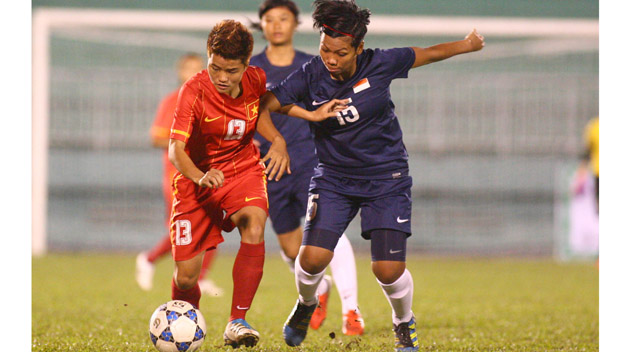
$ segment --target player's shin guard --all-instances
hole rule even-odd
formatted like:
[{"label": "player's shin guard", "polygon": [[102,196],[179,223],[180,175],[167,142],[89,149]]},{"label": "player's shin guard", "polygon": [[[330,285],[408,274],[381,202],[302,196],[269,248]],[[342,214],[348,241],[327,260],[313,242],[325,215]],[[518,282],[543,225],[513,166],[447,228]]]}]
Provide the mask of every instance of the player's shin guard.
[{"label": "player's shin guard", "polygon": [[358,310],[357,291],[357,274],[354,253],[351,244],[344,233],[339,239],[334,250],[334,255],[329,265],[331,269],[334,281],[340,296],[342,304],[342,313],[346,314],[351,311]]},{"label": "player's shin guard", "polygon": [[412,277],[409,271],[405,269],[404,273],[394,282],[390,284],[384,284],[377,280],[389,302],[392,308],[392,314],[393,324],[396,325],[407,322],[412,318],[413,314],[411,309],[413,292],[413,282]]},{"label": "player's shin guard", "polygon": [[299,300],[305,305],[309,306],[317,303],[317,297],[316,292],[321,280],[324,276],[325,270],[321,271],[320,273],[314,274],[310,274],[303,270],[300,264],[300,259],[298,256],[295,261],[295,276],[296,284],[299,295]]},{"label": "player's shin guard", "polygon": [[172,292],[171,296],[172,300],[182,300],[190,303],[199,309],[199,303],[201,295],[200,287],[197,282],[192,288],[187,290],[183,290],[177,287],[174,277],[171,284]]},{"label": "player's shin guard", "polygon": [[257,244],[241,243],[240,248],[237,255],[232,269],[233,287],[233,295],[232,299],[230,321],[237,319],[245,319],[246,312],[250,307],[262,277],[265,254],[264,242]]}]

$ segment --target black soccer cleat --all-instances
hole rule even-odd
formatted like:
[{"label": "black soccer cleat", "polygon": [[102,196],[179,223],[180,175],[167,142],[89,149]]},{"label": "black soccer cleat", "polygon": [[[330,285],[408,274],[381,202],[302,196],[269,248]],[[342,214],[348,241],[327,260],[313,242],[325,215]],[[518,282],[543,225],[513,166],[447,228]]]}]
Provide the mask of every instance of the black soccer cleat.
[{"label": "black soccer cleat", "polygon": [[283,337],[288,346],[298,346],[302,343],[306,336],[311,317],[317,307],[317,303],[309,306],[300,303],[298,299],[296,304],[285,324],[283,328]]},{"label": "black soccer cleat", "polygon": [[395,351],[402,352],[414,352],[419,350],[418,340],[415,319],[413,315],[409,322],[402,323],[395,325],[393,329],[395,333]]}]

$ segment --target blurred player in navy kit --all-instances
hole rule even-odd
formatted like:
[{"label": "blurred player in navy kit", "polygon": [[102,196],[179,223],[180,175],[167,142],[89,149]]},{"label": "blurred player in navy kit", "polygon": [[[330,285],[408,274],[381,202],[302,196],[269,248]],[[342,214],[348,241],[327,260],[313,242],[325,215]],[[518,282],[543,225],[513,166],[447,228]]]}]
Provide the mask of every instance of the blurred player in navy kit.
[{"label": "blurred player in navy kit", "polygon": [[[271,113],[273,123],[286,140],[291,161],[291,174],[285,174],[279,182],[268,182],[269,212],[273,228],[277,234],[282,256],[292,270],[302,241],[302,231],[300,220],[306,213],[308,190],[313,171],[318,162],[308,123],[301,119],[296,119],[277,113]],[[292,0],[266,0],[259,6],[259,15],[260,23],[252,26],[262,30],[268,44],[261,53],[252,57],[249,64],[262,68],[266,72],[268,88],[278,84],[294,71],[310,60],[313,56],[297,50],[293,47],[293,36],[299,22],[298,17],[299,11],[297,5]],[[335,248],[336,255],[330,263],[331,268],[342,304],[343,321],[342,332],[347,335],[362,335],[364,331],[364,324],[358,308],[356,268],[352,247],[346,236],[342,234]],[[318,287],[319,304],[310,321],[311,328],[318,329],[322,324],[326,316],[327,306],[332,280],[326,275]],[[265,155],[271,144],[257,133],[255,138],[260,144],[261,155]]]},{"label": "blurred player in navy kit", "polygon": [[[362,237],[371,241],[372,270],[391,306],[396,351],[418,351],[416,321],[412,310],[413,282],[405,263],[407,237],[411,235],[411,193],[412,179],[409,175],[408,154],[402,140],[402,134],[390,95],[390,83],[395,78],[407,78],[410,69],[448,58],[455,55],[481,50],[484,45],[483,38],[474,30],[462,40],[435,45],[427,48],[412,47],[388,49],[364,49],[364,40],[371,11],[357,7],[353,0],[315,0],[313,16],[314,27],[320,30],[320,54],[301,67],[262,98],[260,111],[262,115],[276,110],[310,121],[319,163],[310,184],[309,201],[302,245],[294,267],[299,297],[283,328],[284,341],[291,346],[300,345],[306,336],[309,320],[317,304],[316,290],[333,255],[333,251],[344,230],[360,209],[361,215]],[[303,103],[305,108],[298,107],[295,103]]]}]

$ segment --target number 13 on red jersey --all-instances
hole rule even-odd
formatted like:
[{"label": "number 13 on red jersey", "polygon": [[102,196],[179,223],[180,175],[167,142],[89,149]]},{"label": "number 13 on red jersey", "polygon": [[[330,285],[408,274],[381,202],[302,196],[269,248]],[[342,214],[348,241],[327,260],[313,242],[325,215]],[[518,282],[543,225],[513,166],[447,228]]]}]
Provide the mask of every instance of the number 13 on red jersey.
[{"label": "number 13 on red jersey", "polygon": [[234,119],[229,121],[226,135],[223,140],[237,140],[241,139],[244,135],[246,131],[246,121],[238,119]]}]

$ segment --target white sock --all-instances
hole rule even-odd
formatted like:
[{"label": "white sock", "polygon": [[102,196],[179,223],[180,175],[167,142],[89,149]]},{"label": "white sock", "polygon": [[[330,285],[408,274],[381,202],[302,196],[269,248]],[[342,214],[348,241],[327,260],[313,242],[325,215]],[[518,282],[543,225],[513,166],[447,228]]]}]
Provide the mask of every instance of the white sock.
[{"label": "white sock", "polygon": [[[329,291],[332,285],[330,280],[326,280],[325,278],[320,281],[317,289],[317,293],[318,297],[322,294],[323,294]],[[326,277],[326,275],[323,276]]]},{"label": "white sock", "polygon": [[280,250],[280,253],[283,260],[288,266],[291,272],[294,273],[295,273],[294,265],[295,260],[290,258],[285,254],[283,250]]},{"label": "white sock", "polygon": [[334,256],[329,265],[331,269],[334,281],[342,303],[342,313],[346,314],[351,310],[358,310],[357,289],[357,273],[353,249],[346,235],[342,234],[334,250]]},{"label": "white sock", "polygon": [[295,276],[296,284],[299,295],[299,301],[308,306],[318,303],[317,294],[317,290],[318,286],[324,275],[325,269],[319,273],[315,274],[310,274],[303,270],[300,264],[299,255],[295,261]]},{"label": "white sock", "polygon": [[377,280],[389,302],[392,308],[392,316],[393,324],[397,325],[404,322],[407,322],[411,319],[413,314],[411,309],[413,292],[413,282],[412,277],[409,271],[405,269],[404,273],[394,282],[390,284],[384,284]]}]

